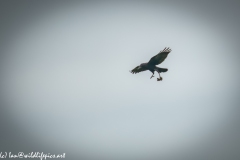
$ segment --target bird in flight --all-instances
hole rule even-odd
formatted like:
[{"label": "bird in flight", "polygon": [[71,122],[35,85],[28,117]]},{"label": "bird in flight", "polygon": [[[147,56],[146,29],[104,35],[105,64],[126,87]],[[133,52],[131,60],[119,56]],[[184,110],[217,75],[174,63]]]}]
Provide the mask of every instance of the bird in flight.
[{"label": "bird in flight", "polygon": [[153,76],[154,78],[154,71],[157,71],[159,75],[159,78],[157,78],[157,81],[162,81],[162,77],[160,75],[161,72],[166,72],[169,70],[166,68],[160,68],[155,65],[157,65],[161,64],[166,58],[171,51],[171,49],[166,47],[156,55],[150,59],[148,63],[143,63],[131,70],[130,72],[134,74],[144,71],[148,70],[153,73],[151,77],[150,76],[150,80]]}]

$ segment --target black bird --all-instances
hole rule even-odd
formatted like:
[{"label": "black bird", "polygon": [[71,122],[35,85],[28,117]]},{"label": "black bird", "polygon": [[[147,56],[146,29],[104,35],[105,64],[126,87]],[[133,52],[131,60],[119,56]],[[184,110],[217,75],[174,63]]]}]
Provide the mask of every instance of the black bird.
[{"label": "black bird", "polygon": [[168,47],[167,49],[166,47],[156,55],[150,59],[148,63],[143,63],[140,65],[136,67],[132,70],[130,72],[134,74],[144,71],[148,70],[152,72],[153,73],[151,77],[150,76],[150,80],[153,76],[154,78],[154,71],[157,71],[159,75],[159,78],[157,78],[157,81],[161,81],[162,79],[162,77],[160,75],[161,72],[166,72],[169,70],[166,68],[160,68],[155,65],[157,65],[162,63],[166,58],[171,51],[172,50]]}]

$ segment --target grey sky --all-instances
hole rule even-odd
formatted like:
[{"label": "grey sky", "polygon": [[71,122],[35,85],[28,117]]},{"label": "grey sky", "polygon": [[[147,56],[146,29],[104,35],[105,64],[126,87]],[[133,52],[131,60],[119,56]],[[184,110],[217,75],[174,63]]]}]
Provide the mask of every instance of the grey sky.
[{"label": "grey sky", "polygon": [[[239,57],[238,50],[240,21],[238,17],[239,13],[239,3],[233,1],[217,2],[158,1],[124,2],[119,1],[113,2],[50,2],[46,1],[38,2],[23,1],[22,3],[12,1],[7,3],[1,2],[3,7],[3,14],[1,18],[4,23],[0,31],[3,36],[1,40],[1,76],[2,122],[4,129],[1,136],[4,142],[1,146],[1,150],[33,152],[33,150],[55,153],[66,152],[69,159],[87,158],[106,159],[158,158],[169,159],[236,159],[240,157],[239,152],[240,147],[239,136]],[[151,72],[148,71],[133,75],[128,72],[141,63],[146,62],[165,47],[170,47],[172,51],[160,67],[169,68],[168,72],[162,74],[163,82],[157,82],[156,77],[150,80]],[[22,145],[15,145],[16,141]]]}]

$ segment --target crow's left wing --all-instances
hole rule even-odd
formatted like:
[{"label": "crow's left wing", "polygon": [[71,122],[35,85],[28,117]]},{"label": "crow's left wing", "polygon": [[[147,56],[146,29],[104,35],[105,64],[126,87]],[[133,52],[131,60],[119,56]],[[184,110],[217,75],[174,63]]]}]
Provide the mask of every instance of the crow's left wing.
[{"label": "crow's left wing", "polygon": [[171,49],[169,48],[165,48],[165,49],[159,52],[158,54],[151,58],[149,62],[148,63],[148,64],[155,65],[161,64],[166,58],[171,51]]},{"label": "crow's left wing", "polygon": [[138,66],[136,67],[132,70],[130,72],[134,74],[144,71],[148,70],[142,67]]}]

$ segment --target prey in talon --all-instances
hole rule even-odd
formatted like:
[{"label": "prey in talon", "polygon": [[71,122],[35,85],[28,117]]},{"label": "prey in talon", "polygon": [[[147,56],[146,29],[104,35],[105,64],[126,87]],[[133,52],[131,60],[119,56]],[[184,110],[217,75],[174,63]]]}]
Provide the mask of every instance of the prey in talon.
[{"label": "prey in talon", "polygon": [[152,71],[152,77],[151,75],[150,80],[153,76],[154,78],[154,73],[155,71],[158,72],[159,76],[159,78],[157,78],[157,81],[162,81],[163,78],[160,75],[161,72],[166,72],[169,70],[166,68],[160,68],[155,65],[157,65],[161,64],[167,57],[168,55],[171,51],[171,49],[166,47],[162,50],[156,55],[150,59],[147,63],[143,63],[136,67],[130,71],[133,75],[134,74],[144,71],[149,70],[151,73]]}]

